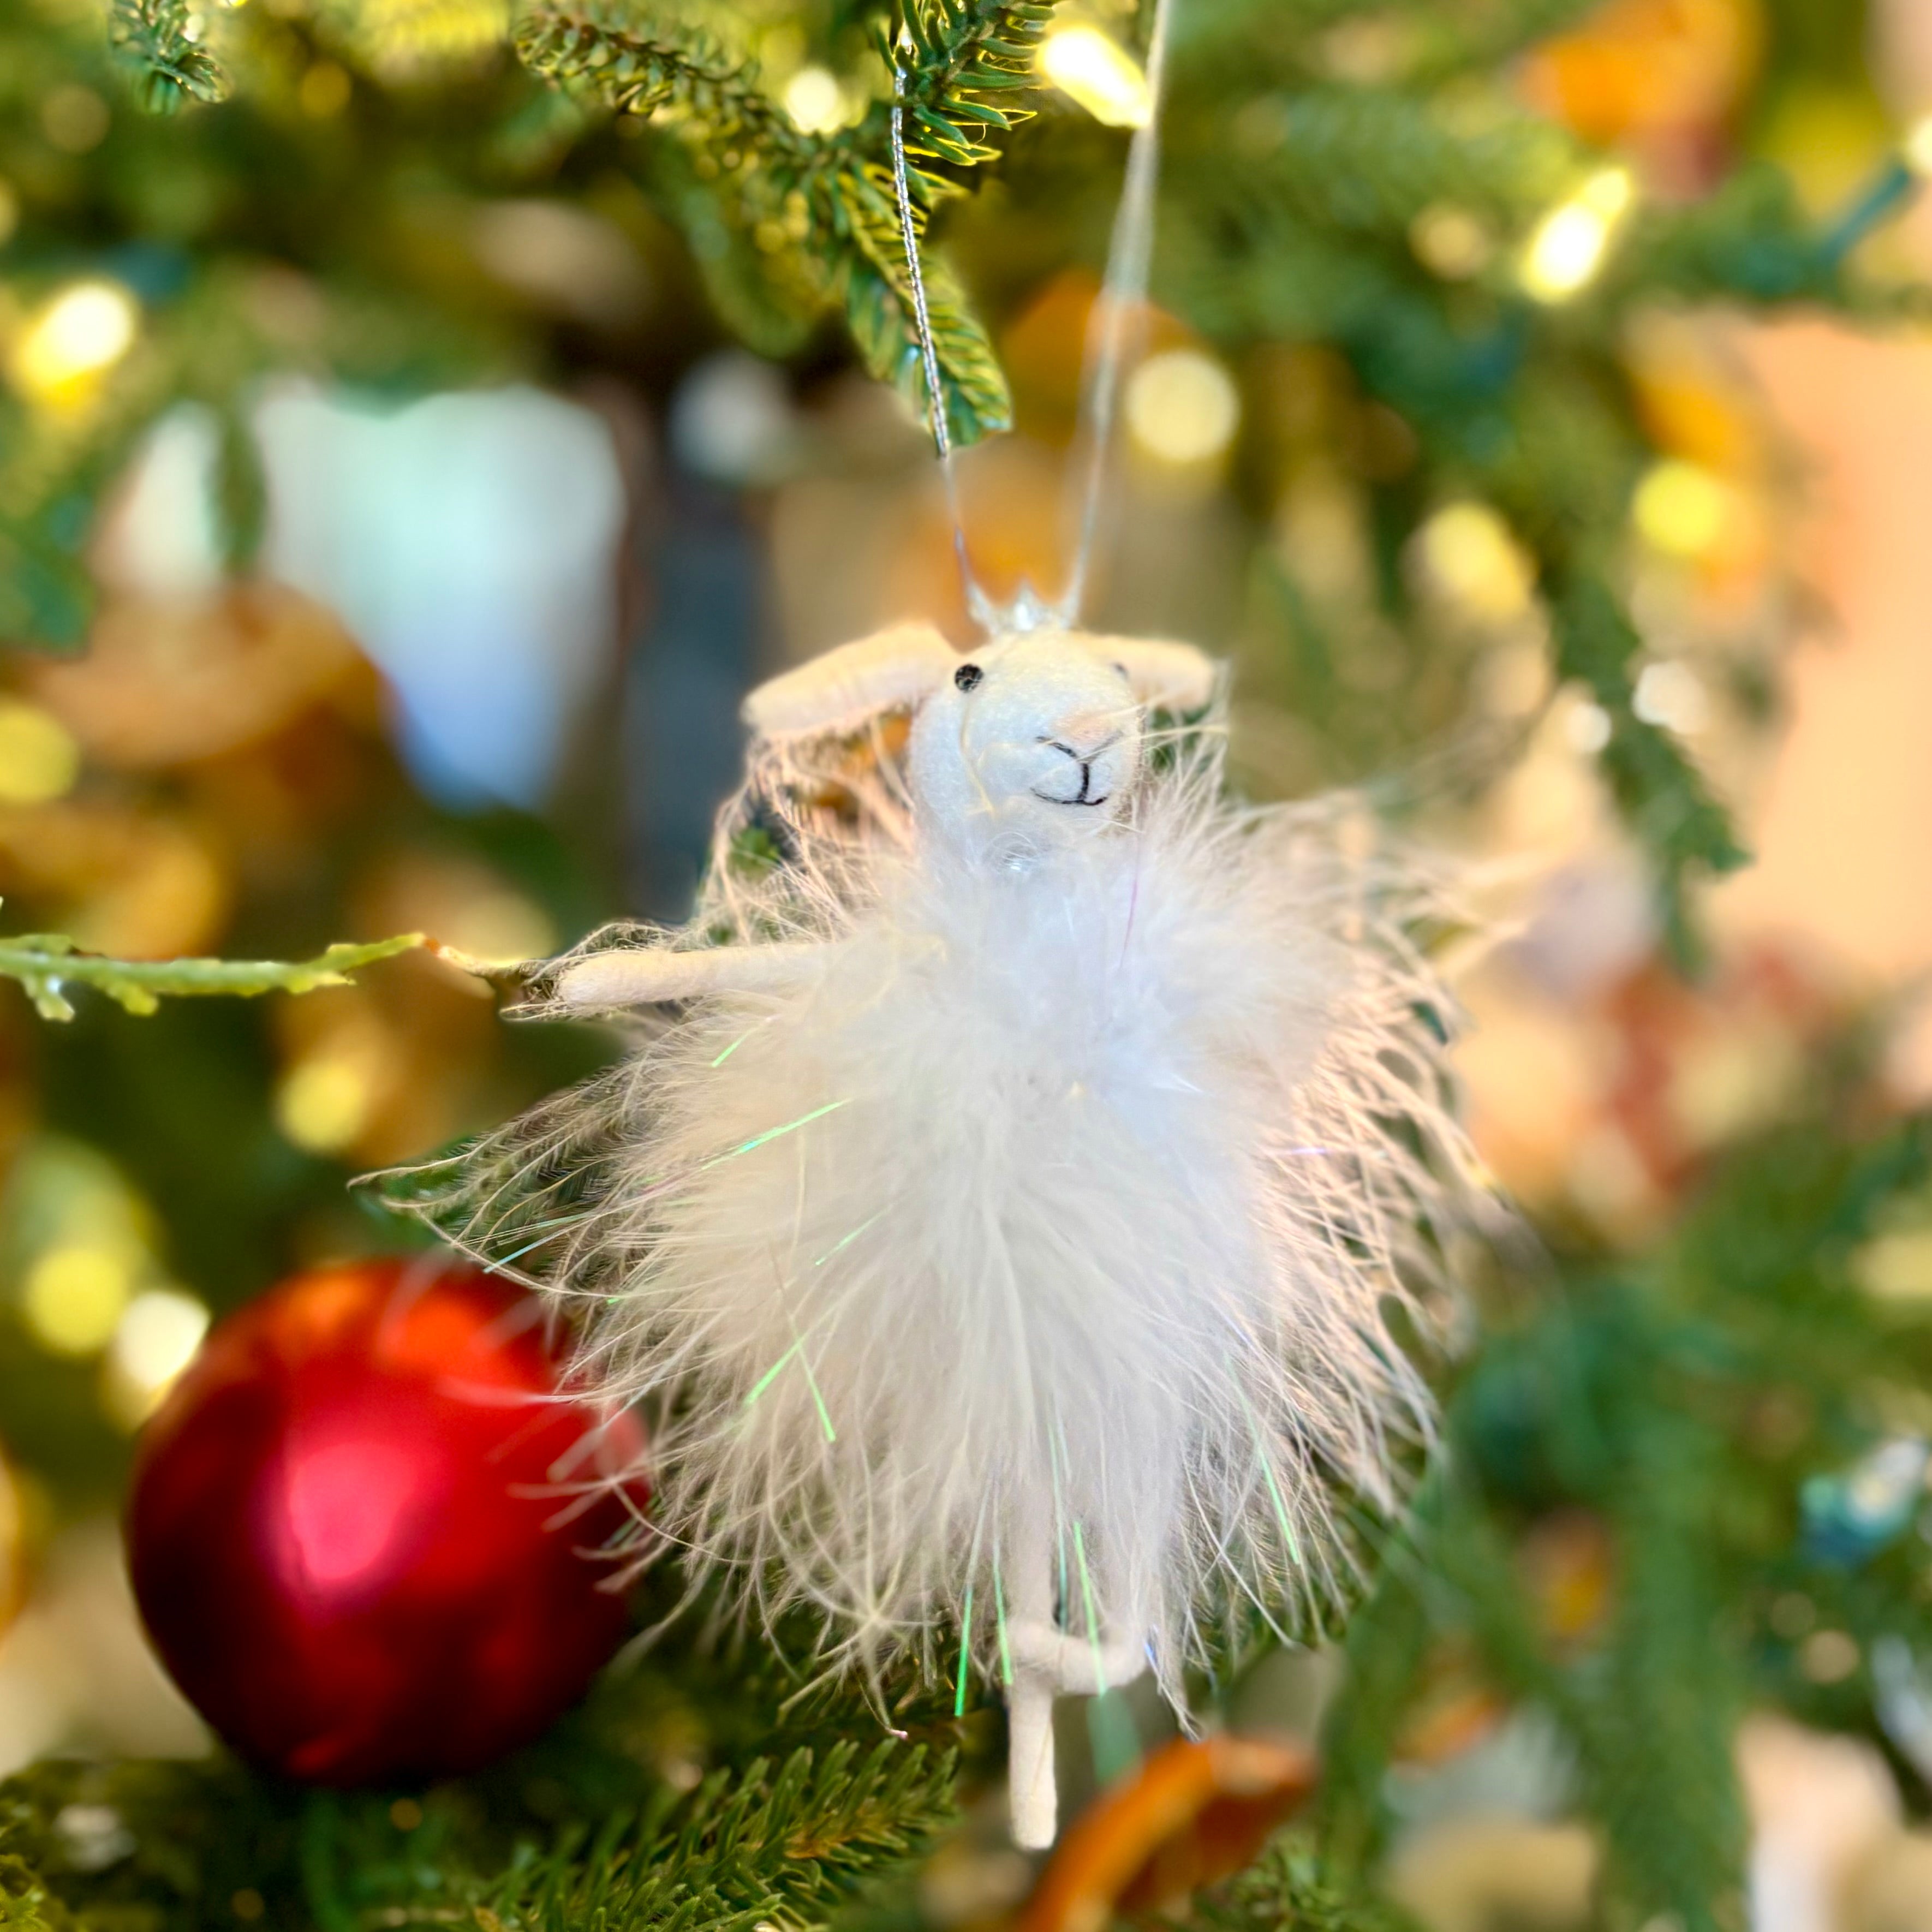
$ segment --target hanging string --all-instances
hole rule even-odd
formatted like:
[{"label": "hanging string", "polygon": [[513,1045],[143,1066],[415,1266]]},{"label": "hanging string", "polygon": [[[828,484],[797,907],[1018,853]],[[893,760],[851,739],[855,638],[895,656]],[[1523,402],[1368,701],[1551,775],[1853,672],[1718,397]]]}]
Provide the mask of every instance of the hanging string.
[{"label": "hanging string", "polygon": [[1105,506],[1118,396],[1130,349],[1130,333],[1144,330],[1153,241],[1167,62],[1169,0],[1154,0],[1146,73],[1149,103],[1147,117],[1132,137],[1120,203],[1116,214],[1102,289],[1089,322],[1080,408],[1084,459],[1080,487],[1076,547],[1055,614],[1070,628],[1078,624]]},{"label": "hanging string", "polygon": [[993,628],[992,607],[973,572],[967,544],[963,510],[947,419],[940,367],[931,322],[909,183],[903,128],[903,101],[906,77],[903,68],[896,68],[890,118],[890,142],[896,202],[928,401],[930,425],[936,448],[962,588],[970,613],[986,630]]},{"label": "hanging string", "polygon": [[987,631],[1034,628],[1045,621],[1071,628],[1078,624],[1104,510],[1118,391],[1131,346],[1129,328],[1144,320],[1151,256],[1160,156],[1160,124],[1164,102],[1170,0],[1154,0],[1147,68],[1148,112],[1132,139],[1120,202],[1111,236],[1106,274],[1088,328],[1083,364],[1076,470],[1082,476],[1076,546],[1065,589],[1056,605],[1044,607],[1028,588],[1005,613],[994,608],[971,570],[936,344],[932,328],[909,182],[903,130],[905,70],[896,67],[890,119],[890,142],[897,208],[930,410],[930,422],[953,530],[954,546],[969,610]]}]

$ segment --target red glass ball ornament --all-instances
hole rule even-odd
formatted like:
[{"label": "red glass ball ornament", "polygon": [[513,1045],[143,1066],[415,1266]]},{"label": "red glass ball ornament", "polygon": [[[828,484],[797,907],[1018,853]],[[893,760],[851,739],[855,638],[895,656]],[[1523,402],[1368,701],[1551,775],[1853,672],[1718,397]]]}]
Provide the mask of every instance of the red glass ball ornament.
[{"label": "red glass ball ornament", "polygon": [[624,1637],[628,1621],[612,1564],[589,1556],[633,1522],[643,1492],[620,1495],[598,1482],[635,1466],[644,1438],[632,1418],[602,1424],[584,1406],[556,1399],[558,1367],[533,1299],[494,1278],[433,1256],[335,1268],[292,1278],[221,1322],[142,1433],[126,1520],[131,1581],[147,1628],[173,1678],[213,1728],[246,1756],[296,1778],[336,1785],[431,1778],[476,1768],[533,1736],[578,1696]]}]

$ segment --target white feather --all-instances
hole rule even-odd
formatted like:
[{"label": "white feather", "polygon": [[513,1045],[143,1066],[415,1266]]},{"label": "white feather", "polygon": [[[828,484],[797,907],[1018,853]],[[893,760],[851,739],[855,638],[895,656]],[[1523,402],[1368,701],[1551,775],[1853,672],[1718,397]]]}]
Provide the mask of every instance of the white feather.
[{"label": "white feather", "polygon": [[[1443,1059],[1449,1001],[1405,933],[1422,899],[1413,878],[1363,851],[1345,804],[1244,810],[1226,801],[1217,720],[1179,736],[1144,766],[1136,719],[1120,759],[1088,775],[1120,788],[1106,814],[1066,812],[1036,785],[992,797],[970,715],[947,688],[920,718],[927,790],[884,760],[762,744],[746,794],[726,814],[707,900],[674,947],[782,941],[802,968],[694,1000],[614,1072],[486,1141],[453,1171],[425,1175],[417,1203],[463,1244],[579,1304],[581,1372],[608,1399],[647,1412],[656,1529],[766,1614],[800,1601],[823,1610],[836,1651],[872,1667],[902,1648],[931,1663],[962,1642],[981,1672],[1010,1678],[1013,1631],[1058,1628],[1093,1649],[1099,1682],[1120,1682],[1144,1649],[1172,1697],[1213,1618],[1242,1602],[1287,1616],[1330,1583],[1341,1498],[1394,1502],[1397,1447],[1429,1435],[1426,1389],[1390,1333],[1390,1310],[1426,1298],[1436,1274],[1432,1235],[1462,1166]],[[776,808],[787,863],[751,869],[730,858],[733,834]],[[1003,756],[1051,738],[1020,730],[1004,686],[982,714]],[[936,821],[954,750],[955,731],[980,804]],[[575,957],[611,958],[609,933]]]}]

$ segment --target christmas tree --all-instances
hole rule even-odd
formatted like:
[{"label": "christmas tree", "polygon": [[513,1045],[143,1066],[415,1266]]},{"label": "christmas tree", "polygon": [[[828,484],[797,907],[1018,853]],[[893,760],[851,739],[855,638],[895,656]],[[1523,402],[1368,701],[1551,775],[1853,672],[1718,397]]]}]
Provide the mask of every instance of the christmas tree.
[{"label": "christmas tree", "polygon": [[[1004,1718],[950,1658],[922,1675],[819,1682],[809,1621],[766,1631],[680,1604],[674,1562],[654,1568],[630,1614],[652,1636],[525,1748],[463,1774],[327,1789],[97,1713],[26,1728],[0,1794],[0,1902],[25,1925],[886,1926],[1029,1920],[1043,1929],[1158,1910],[1210,1926],[1738,1925],[1779,1718],[1855,1739],[1925,1808],[1924,1119],[1896,1078],[1895,1015],[1716,943],[1708,888],[1747,862],[1728,800],[1749,792],[1803,611],[1791,466],[1732,350],[1744,319],[1832,310],[1874,329],[1917,320],[1924,298],[1888,224],[1909,206],[1923,131],[1891,125],[1871,93],[1862,10],[1810,0],[1174,0],[1150,302],[1122,399],[1120,475],[1094,562],[1094,627],[1190,637],[1235,663],[1233,764],[1252,790],[1359,788],[1412,836],[1490,851],[1567,812],[1628,891],[1514,968],[1562,991],[1618,1068],[1558,1171],[1545,1102],[1477,1138],[1528,1217],[1448,1257],[1467,1332],[1430,1363],[1442,1440],[1417,1453],[1413,1503],[1360,1507],[1353,1574],[1304,1621],[1235,1634],[1191,1688],[1196,1742],[1149,1701],[1111,1692],[1058,1712],[1072,1823],[1051,1858],[1021,1858],[997,1798]],[[620,1043],[588,1028],[504,1026],[516,964],[562,950],[605,918],[687,911],[715,806],[734,781],[742,686],[805,652],[916,610],[970,635],[922,419],[937,400],[961,481],[973,560],[1000,598],[1052,584],[1069,554],[1058,514],[1130,131],[1150,114],[1148,8],[1074,0],[530,6],[491,0],[6,0],[0,14],[0,1448],[8,1597],[121,1506],[136,1432],[211,1317],[248,1305],[292,1270],[356,1270],[416,1238],[345,1184],[494,1126]],[[461,396],[572,399],[560,447],[611,479],[580,536],[568,506],[542,526],[552,579],[588,559],[625,654],[506,686],[548,751],[533,778],[480,784],[450,716],[512,664],[478,656],[429,688],[382,639],[400,633],[365,548],[386,522],[426,544],[405,490],[304,548],[304,507],[361,430]],[[1446,1868],[1422,1858],[1431,1794],[1481,1760],[1534,1785],[1547,1823],[1498,1850],[1456,1919]],[[904,231],[911,231],[940,394],[928,395]],[[768,827],[739,827],[738,858],[782,864]]]}]

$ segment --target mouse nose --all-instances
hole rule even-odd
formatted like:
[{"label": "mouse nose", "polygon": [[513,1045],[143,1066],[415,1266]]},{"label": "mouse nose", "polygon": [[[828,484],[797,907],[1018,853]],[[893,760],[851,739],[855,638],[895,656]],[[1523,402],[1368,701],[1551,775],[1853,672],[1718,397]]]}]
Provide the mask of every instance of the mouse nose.
[{"label": "mouse nose", "polygon": [[1102,712],[1080,713],[1060,720],[1054,732],[1046,740],[1082,763],[1094,759],[1117,742],[1121,735],[1121,725],[1117,715]]}]

